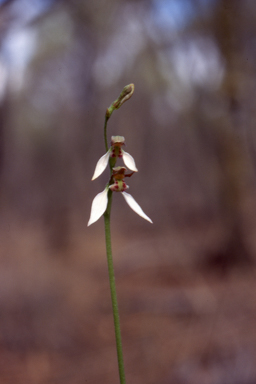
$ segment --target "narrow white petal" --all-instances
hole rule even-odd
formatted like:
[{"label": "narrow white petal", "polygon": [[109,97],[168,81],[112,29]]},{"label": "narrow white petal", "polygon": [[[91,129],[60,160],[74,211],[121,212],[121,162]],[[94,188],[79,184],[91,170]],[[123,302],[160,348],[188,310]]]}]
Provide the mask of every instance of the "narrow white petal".
[{"label": "narrow white petal", "polygon": [[96,195],[92,203],[90,218],[88,223],[88,227],[89,226],[98,220],[104,213],[107,207],[108,201],[108,188],[105,188],[104,191]]},{"label": "narrow white petal", "polygon": [[122,192],[122,194],[124,197],[127,203],[131,208],[133,210],[140,216],[151,223],[153,223],[151,219],[145,214],[139,205],[131,195],[125,192]]},{"label": "narrow white petal", "polygon": [[108,152],[99,159],[96,165],[95,171],[94,174],[92,178],[92,180],[96,179],[97,177],[101,175],[106,168],[107,167],[110,154],[110,149]]},{"label": "narrow white petal", "polygon": [[135,172],[138,172],[138,169],[136,167],[135,160],[133,158],[130,154],[126,152],[122,149],[121,152],[122,150],[124,164],[131,170]]}]

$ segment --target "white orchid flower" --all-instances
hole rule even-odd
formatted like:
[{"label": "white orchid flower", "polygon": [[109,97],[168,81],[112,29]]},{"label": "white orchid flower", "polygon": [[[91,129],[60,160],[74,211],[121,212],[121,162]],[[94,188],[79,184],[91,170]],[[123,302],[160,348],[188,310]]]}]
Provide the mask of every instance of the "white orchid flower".
[{"label": "white orchid flower", "polygon": [[129,188],[124,181],[123,182],[124,177],[130,177],[133,173],[125,175],[126,167],[117,167],[113,169],[113,173],[114,183],[106,187],[103,192],[97,194],[92,203],[90,218],[88,223],[88,227],[89,226],[98,220],[105,212],[107,207],[108,201],[108,193],[109,189],[114,192],[121,192],[125,200],[132,210],[140,216],[151,223],[153,223],[151,219],[147,216],[139,205],[132,196],[124,191]]},{"label": "white orchid flower", "polygon": [[112,136],[111,139],[111,146],[107,153],[102,156],[98,161],[96,165],[95,171],[93,176],[92,179],[93,180],[100,176],[107,167],[109,160],[110,157],[115,159],[118,158],[116,157],[123,158],[124,163],[128,168],[134,172],[138,172],[135,162],[132,156],[121,148],[124,144],[125,140],[123,136]]}]

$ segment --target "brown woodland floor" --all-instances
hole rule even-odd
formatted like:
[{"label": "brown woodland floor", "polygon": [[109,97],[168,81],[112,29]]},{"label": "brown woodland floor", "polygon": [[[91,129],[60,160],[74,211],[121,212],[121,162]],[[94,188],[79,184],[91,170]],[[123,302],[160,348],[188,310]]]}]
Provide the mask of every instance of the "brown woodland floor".
[{"label": "brown woodland floor", "polygon": [[[214,273],[199,271],[194,262],[197,256],[214,237],[200,242],[201,235],[189,231],[174,231],[152,237],[138,236],[132,241],[122,237],[114,241],[114,253],[122,331],[127,383],[138,384],[251,384],[256,383],[256,274],[254,269],[240,270],[235,268],[228,276],[222,277]],[[110,298],[103,241],[91,231],[85,235],[77,233],[68,250],[58,254],[47,248],[43,235],[36,226],[9,226],[1,232],[2,249],[0,263],[0,384],[46,384],[118,383],[118,378]]]}]

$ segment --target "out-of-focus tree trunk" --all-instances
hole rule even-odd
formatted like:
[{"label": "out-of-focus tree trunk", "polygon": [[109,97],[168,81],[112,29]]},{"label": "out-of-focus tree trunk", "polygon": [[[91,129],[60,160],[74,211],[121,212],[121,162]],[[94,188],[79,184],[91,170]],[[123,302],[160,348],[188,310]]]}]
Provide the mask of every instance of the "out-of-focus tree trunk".
[{"label": "out-of-focus tree trunk", "polygon": [[225,272],[232,264],[243,263],[251,263],[252,259],[246,243],[243,228],[241,213],[243,202],[245,197],[246,179],[247,174],[246,169],[246,163],[242,138],[242,129],[240,116],[243,107],[239,92],[242,79],[243,58],[241,34],[241,19],[240,15],[243,7],[243,2],[236,0],[218,0],[216,7],[215,19],[213,25],[213,30],[224,60],[226,69],[221,91],[223,98],[223,102],[227,104],[229,118],[224,129],[219,128],[219,159],[222,172],[221,177],[221,199],[224,223],[227,235],[226,240],[219,251],[212,254],[208,260],[212,264],[220,266]]},{"label": "out-of-focus tree trunk", "polygon": [[4,149],[4,106],[2,103],[0,106],[0,179],[1,179],[3,167],[3,163]]}]

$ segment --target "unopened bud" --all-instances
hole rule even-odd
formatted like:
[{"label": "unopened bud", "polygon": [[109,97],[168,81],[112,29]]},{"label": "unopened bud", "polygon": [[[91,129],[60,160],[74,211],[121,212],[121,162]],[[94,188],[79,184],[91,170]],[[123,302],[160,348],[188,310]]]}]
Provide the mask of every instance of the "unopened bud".
[{"label": "unopened bud", "polygon": [[116,109],[120,108],[122,104],[126,101],[130,99],[134,92],[134,84],[130,84],[126,86],[125,86],[122,91],[118,99],[113,103],[115,108]]},{"label": "unopened bud", "polygon": [[106,113],[106,118],[109,119],[113,111],[120,108],[124,102],[130,99],[134,92],[134,85],[133,83],[124,87],[121,93],[118,98],[113,102],[107,110]]}]

